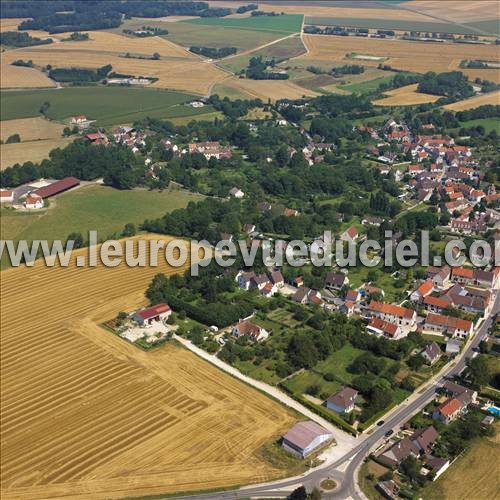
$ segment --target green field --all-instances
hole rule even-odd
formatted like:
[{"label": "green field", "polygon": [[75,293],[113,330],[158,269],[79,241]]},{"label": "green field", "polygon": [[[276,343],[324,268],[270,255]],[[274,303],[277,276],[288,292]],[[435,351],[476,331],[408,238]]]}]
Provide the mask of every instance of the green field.
[{"label": "green field", "polygon": [[247,67],[250,58],[257,56],[261,56],[265,59],[270,59],[274,58],[277,62],[281,62],[305,53],[305,49],[299,35],[286,39],[246,55],[232,58],[222,62],[220,65],[224,68],[236,73]]},{"label": "green field", "polygon": [[125,123],[130,123],[148,116],[159,118],[169,118],[198,115],[213,112],[213,107],[194,108],[182,105],[195,97],[184,93],[153,89],[139,89],[112,87],[70,87],[61,89],[14,91],[0,93],[0,120],[6,120],[39,116],[41,107],[44,102],[49,102],[50,106],[47,113],[48,117],[55,120],[63,120],[73,115],[84,114],[90,119],[97,120],[98,125],[106,126]]},{"label": "green field", "polygon": [[31,241],[35,239],[64,239],[72,232],[81,232],[85,238],[90,230],[97,230],[99,239],[108,237],[122,230],[126,223],[140,224],[146,219],[155,218],[175,209],[184,207],[191,201],[200,199],[200,197],[191,193],[176,191],[149,191],[142,189],[123,191],[99,185],[91,185],[82,187],[51,199],[49,209],[32,213],[18,212],[8,209],[1,209],[0,226],[0,238],[5,239]]},{"label": "green field", "polygon": [[500,25],[497,19],[492,19],[488,20],[467,23],[468,26],[475,28],[482,31],[490,33],[496,36],[500,36]]},{"label": "green field", "polygon": [[339,89],[361,94],[373,92],[377,90],[380,84],[385,83],[390,83],[393,77],[393,75],[380,77],[370,80],[358,83],[354,83],[345,85],[339,85],[338,87]]},{"label": "green field", "polygon": [[300,32],[302,24],[303,16],[299,14],[287,14],[276,16],[253,16],[242,18],[200,18],[181,21],[182,23],[198,25],[219,26],[228,28],[249,29],[247,30],[264,31],[278,33],[285,35]]},{"label": "green field", "polygon": [[477,30],[461,25],[450,23],[435,22],[407,21],[392,19],[364,18],[351,18],[306,16],[305,20],[305,24],[311,25],[342,26],[360,28],[382,29],[408,31],[417,31],[462,34],[477,34]]},{"label": "green field", "polygon": [[485,128],[486,134],[494,130],[500,135],[500,119],[496,118],[485,118],[483,119],[478,119],[461,122],[461,127],[470,128],[468,127],[482,126]]}]

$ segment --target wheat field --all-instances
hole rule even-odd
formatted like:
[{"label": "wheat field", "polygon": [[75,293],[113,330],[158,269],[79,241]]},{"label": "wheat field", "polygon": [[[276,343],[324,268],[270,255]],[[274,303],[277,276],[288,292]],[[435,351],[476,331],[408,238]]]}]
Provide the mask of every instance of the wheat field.
[{"label": "wheat field", "polygon": [[[499,46],[487,45],[447,44],[405,41],[401,40],[371,39],[317,35],[304,35],[303,40],[308,50],[308,54],[295,59],[299,61],[317,60],[340,61],[348,60],[346,56],[352,53],[386,58],[383,63],[396,69],[424,73],[430,71],[441,72],[459,70],[471,78],[479,77],[500,83],[500,72],[495,69],[460,69],[461,61],[467,59],[478,59],[492,61],[500,61]],[[378,66],[380,61],[363,60],[361,64],[369,66]]]},{"label": "wheat field", "polygon": [[212,488],[268,480],[279,473],[256,456],[256,450],[269,439],[287,429],[295,420],[284,408],[181,348],[169,344],[150,352],[144,352],[100,327],[98,323],[113,318],[121,310],[129,311],[145,304],[144,291],[153,276],[161,271],[171,274],[174,270],[165,265],[159,268],[99,267],[95,268],[59,267],[12,268],[2,272],[1,303],[1,437],[3,445],[1,457],[2,499],[36,499],[62,497],[93,499],[116,498]]},{"label": "wheat field", "polygon": [[380,106],[394,106],[417,105],[436,101],[441,97],[439,96],[416,92],[418,84],[413,84],[388,91],[383,94],[389,96],[372,102],[374,104]]},{"label": "wheat field", "polygon": [[460,101],[443,106],[445,110],[446,109],[454,111],[462,111],[479,107],[485,105],[500,105],[500,91],[496,91],[482,95],[473,97]]},{"label": "wheat field", "polygon": [[35,118],[27,118],[11,120],[6,120],[0,121],[0,139],[5,142],[8,137],[14,134],[19,134],[22,142],[49,139],[56,139],[61,138],[64,127],[63,124],[40,117]]},{"label": "wheat field", "polygon": [[[152,86],[202,94],[206,94],[213,84],[227,77],[227,73],[195,56],[185,49],[160,37],[138,38],[127,37],[107,32],[90,32],[90,41],[76,42],[63,42],[12,50],[2,54],[2,71],[13,72],[12,68],[25,69],[36,72],[53,85],[51,81],[32,68],[19,68],[8,65],[16,59],[31,60],[38,66],[50,65],[60,68],[71,67],[96,68],[111,64],[115,72],[140,76],[149,76],[159,78]],[[2,81],[3,87],[26,87],[26,78],[12,74],[7,85]],[[160,60],[150,60],[154,52],[160,54]],[[128,52],[132,57],[124,57]],[[140,60],[137,56],[145,58]]]}]

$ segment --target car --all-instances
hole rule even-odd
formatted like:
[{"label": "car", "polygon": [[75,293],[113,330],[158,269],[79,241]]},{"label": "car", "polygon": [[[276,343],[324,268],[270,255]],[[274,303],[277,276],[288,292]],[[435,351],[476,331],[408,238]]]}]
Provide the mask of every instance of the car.
[{"label": "car", "polygon": [[376,425],[378,426],[382,426],[385,422],[384,420],[379,420],[381,421],[378,421]]},{"label": "car", "polygon": [[389,430],[385,433],[385,437],[389,437],[395,432],[391,429]]}]

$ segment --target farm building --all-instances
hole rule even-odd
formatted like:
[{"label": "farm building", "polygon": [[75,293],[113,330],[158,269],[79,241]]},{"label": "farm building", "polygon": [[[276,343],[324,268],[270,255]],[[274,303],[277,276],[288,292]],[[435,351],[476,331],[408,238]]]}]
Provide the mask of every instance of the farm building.
[{"label": "farm building", "polygon": [[166,320],[171,315],[172,311],[169,305],[164,303],[162,303],[154,306],[137,311],[133,316],[134,320],[142,326],[147,325],[151,325],[153,322]]},{"label": "farm building", "polygon": [[301,458],[304,458],[312,453],[325,443],[331,440],[333,437],[331,433],[316,423],[311,421],[310,421],[296,423],[283,437],[282,445],[285,450]]},{"label": "farm building", "polygon": [[44,199],[66,191],[79,185],[80,181],[74,177],[66,177],[62,179],[52,183],[47,186],[42,187],[34,191],[32,194],[40,197]]},{"label": "farm building", "polygon": [[24,205],[26,209],[38,209],[43,208],[44,204],[43,199],[39,195],[33,194],[29,194],[26,198],[24,202]]},{"label": "farm building", "polygon": [[0,190],[0,203],[12,203],[14,199],[14,191]]}]

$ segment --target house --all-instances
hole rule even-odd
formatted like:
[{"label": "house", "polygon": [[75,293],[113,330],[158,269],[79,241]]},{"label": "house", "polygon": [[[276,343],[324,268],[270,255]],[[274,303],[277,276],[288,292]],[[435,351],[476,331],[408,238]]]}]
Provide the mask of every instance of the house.
[{"label": "house", "polygon": [[388,500],[395,500],[399,498],[400,486],[393,480],[391,479],[386,481],[381,481],[377,483],[376,488],[381,494],[385,498]]},{"label": "house", "polygon": [[13,203],[14,199],[14,191],[8,190],[0,190],[0,203]]},{"label": "house", "polygon": [[196,153],[203,154],[207,160],[211,158],[221,159],[226,157],[227,159],[232,157],[232,152],[230,148],[222,146],[218,141],[206,141],[208,142],[190,143],[188,146],[188,152],[192,154]]},{"label": "house", "polygon": [[498,288],[498,281],[499,273],[498,271],[500,268],[495,268],[494,272],[485,271],[481,269],[474,269],[473,273],[474,281],[474,285],[482,286],[490,289],[494,288]]},{"label": "house", "polygon": [[272,209],[272,205],[270,203],[266,202],[262,202],[257,205],[257,209],[262,213],[269,211]]},{"label": "house", "polygon": [[142,326],[152,325],[154,321],[155,322],[160,322],[166,320],[171,315],[172,311],[169,305],[164,303],[161,303],[154,306],[136,311],[133,316],[133,319]]},{"label": "house", "polygon": [[295,278],[292,283],[294,286],[298,288],[303,286],[304,284],[304,282],[302,276],[299,276]]},{"label": "house", "polygon": [[301,458],[304,458],[312,453],[326,443],[333,439],[331,432],[325,429],[318,424],[312,421],[306,421],[295,424],[283,437],[282,445],[285,450]]},{"label": "house", "polygon": [[252,284],[252,280],[254,279],[255,275],[254,271],[246,272],[240,271],[236,276],[236,280],[238,284],[238,287],[245,290],[249,290]]},{"label": "house", "polygon": [[300,287],[295,293],[292,298],[293,301],[304,305],[309,303],[320,304],[322,303],[321,299],[321,295],[319,292],[310,289],[306,287]]},{"label": "house", "polygon": [[433,426],[429,426],[429,427],[417,430],[410,436],[402,439],[381,453],[378,458],[382,462],[390,467],[398,467],[402,461],[411,456],[418,458],[419,456],[428,454],[431,450],[439,435]]},{"label": "house", "polygon": [[436,362],[438,361],[441,356],[442,353],[440,348],[439,345],[434,342],[432,342],[425,347],[421,354],[423,358],[427,361],[428,364],[432,365]]},{"label": "house", "polygon": [[253,224],[244,224],[243,229],[244,232],[248,234],[255,232],[256,226]]},{"label": "house", "polygon": [[450,398],[436,408],[436,409],[433,413],[432,418],[440,421],[446,425],[450,424],[453,421],[465,412],[466,407],[463,406],[460,401],[456,398]]},{"label": "house", "polygon": [[341,390],[334,394],[329,397],[326,402],[326,407],[338,413],[342,413],[347,414],[351,412],[354,408],[356,399],[358,395],[358,391],[349,387],[343,387]]},{"label": "house", "polygon": [[372,225],[378,227],[385,221],[382,217],[371,216],[367,216],[360,222],[364,225]]},{"label": "house", "polygon": [[72,116],[70,120],[70,123],[76,125],[78,125],[86,122],[87,121],[87,117],[84,115],[80,115],[76,116]]},{"label": "house", "polygon": [[346,301],[350,301],[355,303],[360,301],[361,299],[361,295],[359,291],[357,290],[348,290],[346,294],[345,299]]},{"label": "house", "polygon": [[238,188],[237,187],[233,187],[229,192],[229,195],[235,198],[243,198],[244,196],[244,192]]},{"label": "house", "polygon": [[96,132],[98,133],[90,133],[85,135],[85,138],[93,145],[107,145],[109,144],[109,140],[108,138],[105,134],[101,132]]},{"label": "house", "polygon": [[397,325],[404,329],[410,329],[414,327],[416,322],[416,313],[414,310],[392,304],[387,304],[372,300],[369,305],[370,314],[373,316]]},{"label": "house", "polygon": [[340,310],[342,313],[349,317],[350,317],[354,314],[356,305],[354,302],[347,300],[341,305]]},{"label": "house", "polygon": [[29,193],[23,204],[26,209],[38,209],[43,208],[44,204],[43,199],[38,195]]},{"label": "house", "polygon": [[459,340],[453,339],[449,339],[446,344],[446,348],[445,350],[446,354],[454,356],[455,355],[460,353],[461,346],[461,342]]},{"label": "house", "polygon": [[269,282],[267,282],[260,290],[260,294],[265,297],[269,298],[273,296],[278,290],[278,289],[273,283]]},{"label": "house", "polygon": [[270,335],[265,329],[258,325],[256,325],[247,320],[242,320],[232,328],[232,335],[238,338],[245,336],[249,337],[252,341],[256,342],[264,340]]},{"label": "house", "polygon": [[434,291],[432,279],[428,279],[422,283],[410,296],[410,300],[414,302],[422,302],[422,300]]},{"label": "house", "polygon": [[354,242],[359,238],[359,234],[357,230],[354,226],[351,226],[345,231],[340,235],[340,240],[350,242]]},{"label": "house", "polygon": [[340,273],[328,272],[325,279],[325,288],[329,290],[333,290],[340,291],[342,287],[349,285],[349,280],[346,274]]},{"label": "house", "polygon": [[474,284],[474,272],[472,269],[468,269],[463,267],[456,267],[451,270],[451,280],[456,283],[463,284]]},{"label": "house", "polygon": [[284,208],[282,215],[286,217],[296,217],[300,214],[299,213],[297,210],[288,208]]},{"label": "house", "polygon": [[439,478],[442,473],[446,471],[450,464],[449,460],[444,458],[436,457],[432,455],[427,455],[425,462],[426,468],[428,468],[432,477],[433,482],[434,481]]},{"label": "house", "polygon": [[279,271],[273,271],[271,274],[271,282],[278,288],[280,288],[284,286],[284,278],[281,272]]},{"label": "house", "polygon": [[403,336],[403,333],[401,329],[398,325],[389,322],[376,317],[373,317],[370,321],[366,328],[367,333],[373,334],[379,337],[383,336],[388,338],[397,340]]},{"label": "house", "polygon": [[457,398],[463,403],[468,405],[472,403],[476,403],[478,394],[477,391],[475,391],[459,384],[455,383],[451,381],[446,381],[443,386],[443,390],[448,396]]},{"label": "house", "polygon": [[385,297],[385,292],[382,288],[376,287],[370,284],[366,283],[365,283],[362,288],[365,292],[365,296],[369,297],[373,295],[377,295],[381,297]]},{"label": "house", "polygon": [[437,313],[441,313],[448,309],[451,305],[449,301],[443,298],[439,297],[432,296],[428,296],[424,298],[423,303],[424,307],[427,311]]},{"label": "house", "polygon": [[440,334],[445,334],[462,339],[468,338],[473,333],[473,324],[471,321],[449,316],[433,313],[429,313],[424,322],[423,329],[428,331],[442,333]]}]

